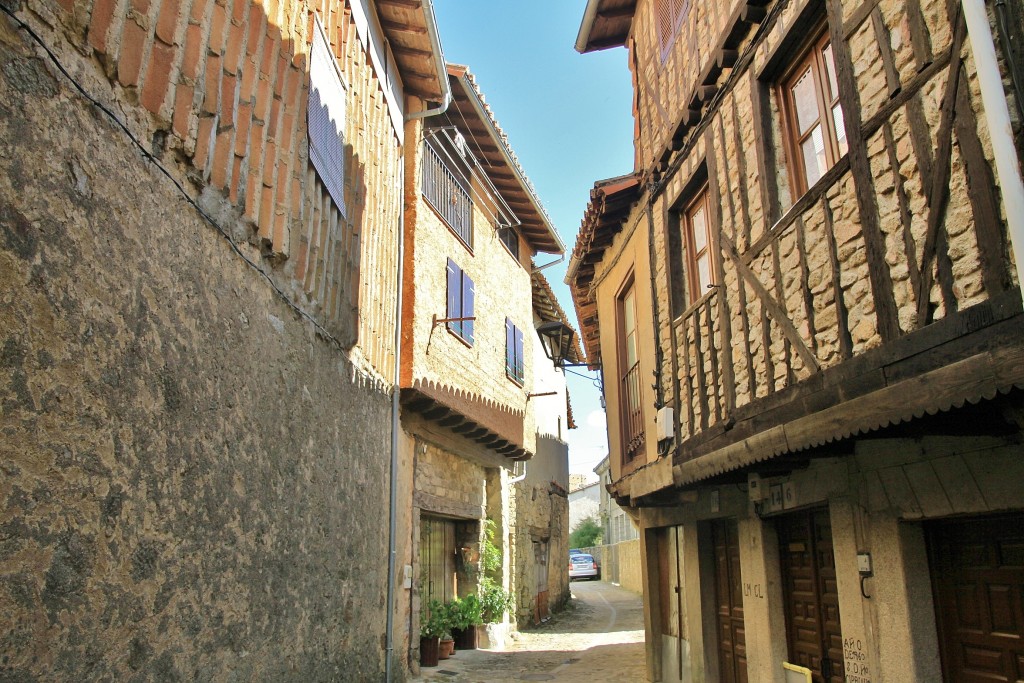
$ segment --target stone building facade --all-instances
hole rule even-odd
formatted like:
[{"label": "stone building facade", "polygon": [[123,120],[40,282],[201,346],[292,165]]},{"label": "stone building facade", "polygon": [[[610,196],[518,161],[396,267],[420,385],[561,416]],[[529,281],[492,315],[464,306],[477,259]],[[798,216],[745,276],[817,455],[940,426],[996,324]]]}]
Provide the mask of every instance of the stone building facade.
[{"label": "stone building facade", "polygon": [[[395,374],[399,245],[406,115],[442,98],[447,85],[430,3],[192,1],[52,2],[4,2],[0,25],[0,532],[0,678],[7,680],[372,680],[384,674],[392,390]],[[320,138],[340,172],[327,174],[311,160],[313,91],[332,101],[333,134]]]},{"label": "stone building facade", "polygon": [[[481,545],[489,521],[503,557],[499,583],[517,598],[517,607],[502,622],[514,629],[518,615],[531,619],[537,604],[547,610],[549,589],[541,590],[535,567],[546,563],[548,543],[563,538],[559,495],[550,493],[548,483],[523,478],[524,467],[534,462],[556,474],[566,455],[564,444],[550,443],[551,431],[537,421],[541,405],[568,428],[564,381],[549,388],[551,371],[536,366],[534,319],[545,314],[536,307],[534,257],[541,253],[562,254],[563,246],[467,66],[447,65],[453,100],[447,111],[407,124],[406,137],[417,142],[406,159],[406,174],[401,377],[401,455],[409,502],[402,521],[412,531],[399,554],[408,571],[402,621],[411,625],[407,650],[413,667],[418,660],[419,625],[431,600],[446,601],[478,591]],[[564,396],[561,404],[549,396],[534,396],[542,385]],[[538,501],[536,485],[544,489]]]},{"label": "stone building facade", "polygon": [[818,682],[1013,680],[1021,674],[1019,603],[1024,574],[1016,554],[1024,527],[1021,451],[1024,376],[1020,279],[1021,177],[1020,56],[1010,50],[1022,28],[1020,9],[946,0],[740,0],[724,3],[590,0],[576,46],[581,52],[625,45],[634,82],[635,172],[595,184],[568,270],[588,359],[602,364],[609,415],[611,492],[638,523],[643,557],[648,676],[651,681],[785,681],[786,666],[802,667]]}]

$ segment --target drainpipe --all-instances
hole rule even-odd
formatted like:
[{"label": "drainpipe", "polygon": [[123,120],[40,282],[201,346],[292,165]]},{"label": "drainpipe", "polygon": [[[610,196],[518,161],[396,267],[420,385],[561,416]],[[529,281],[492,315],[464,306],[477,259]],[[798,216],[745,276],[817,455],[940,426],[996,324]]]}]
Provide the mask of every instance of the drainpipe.
[{"label": "drainpipe", "polygon": [[998,65],[994,42],[984,0],[961,0],[968,31],[968,36],[977,71],[986,121],[991,138],[996,167],[997,181],[1002,192],[1007,219],[1007,225],[1017,271],[1018,286],[1024,289],[1024,183],[1018,163],[1006,98]]},{"label": "drainpipe", "polygon": [[401,331],[403,293],[404,241],[405,168],[403,164],[400,186],[400,196],[401,200],[399,218],[396,290],[395,349],[394,373],[393,378],[391,416],[390,471],[389,492],[389,549],[388,558],[386,636],[386,682],[392,683],[392,664],[394,648],[394,625],[397,542],[397,496],[400,393]]},{"label": "drainpipe", "polygon": [[532,270],[535,272],[540,272],[550,267],[558,264],[564,262],[565,258],[565,254],[563,250],[563,252],[559,257],[559,258],[553,261],[543,265],[539,266],[534,265]]},{"label": "drainpipe", "polygon": [[[508,483],[512,485],[516,484],[524,480],[527,475],[527,462],[522,460],[523,468],[522,475],[518,475],[510,479]],[[514,472],[518,469],[518,465],[520,461],[516,461],[514,465]]]},{"label": "drainpipe", "polygon": [[447,109],[452,99],[452,94],[447,72],[447,66],[444,57],[431,0],[422,0],[427,31],[430,38],[432,51],[435,59],[435,66],[438,72],[440,85],[442,89],[442,99],[440,105],[434,108],[408,114],[406,120],[420,119],[444,113]]}]

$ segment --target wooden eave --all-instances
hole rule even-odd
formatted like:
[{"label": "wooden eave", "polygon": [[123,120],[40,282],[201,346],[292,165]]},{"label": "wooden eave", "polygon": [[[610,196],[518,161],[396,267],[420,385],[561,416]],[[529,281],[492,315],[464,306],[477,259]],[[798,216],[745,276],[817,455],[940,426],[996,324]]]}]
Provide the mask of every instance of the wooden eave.
[{"label": "wooden eave", "polygon": [[[531,274],[533,309],[544,322],[561,322],[571,328],[573,327],[569,321],[564,311],[559,304],[550,284],[541,272],[531,268]],[[574,343],[569,355],[569,360],[574,363],[584,362],[584,357],[578,333],[574,335]]]},{"label": "wooden eave", "polygon": [[988,399],[1024,387],[1024,322],[1019,289],[952,315],[925,328],[812,375],[800,383],[737,409],[730,421],[712,427],[683,442],[674,454],[673,482],[676,487],[692,487],[705,480],[776,458],[871,432]]},{"label": "wooden eave", "polygon": [[597,315],[597,306],[590,287],[594,277],[596,264],[600,262],[605,251],[622,227],[641,192],[640,177],[637,173],[597,182],[591,192],[591,198],[585,213],[571,257],[576,267],[569,282],[577,314],[583,345],[587,359],[600,364],[600,339]]},{"label": "wooden eave", "polygon": [[429,101],[440,101],[443,91],[441,79],[447,75],[439,72],[438,64],[443,62],[443,55],[435,57],[426,15],[431,9],[425,8],[421,0],[377,0],[376,5],[381,27],[386,36],[401,75],[405,90]]},{"label": "wooden eave", "polygon": [[510,461],[529,460],[534,454],[524,446],[524,413],[471,392],[438,382],[417,379],[411,387],[401,387],[400,400],[402,406],[447,429],[492,450]]},{"label": "wooden eave", "polygon": [[590,0],[577,38],[576,47],[577,51],[585,53],[623,46],[628,38],[636,8],[636,0]]},{"label": "wooden eave", "polygon": [[528,242],[534,252],[561,254],[566,250],[510,147],[507,140],[484,101],[467,67],[449,63],[448,70],[453,99],[447,113],[449,121],[458,128],[467,139],[471,151],[477,158],[495,189],[514,212],[520,223],[516,228]]}]

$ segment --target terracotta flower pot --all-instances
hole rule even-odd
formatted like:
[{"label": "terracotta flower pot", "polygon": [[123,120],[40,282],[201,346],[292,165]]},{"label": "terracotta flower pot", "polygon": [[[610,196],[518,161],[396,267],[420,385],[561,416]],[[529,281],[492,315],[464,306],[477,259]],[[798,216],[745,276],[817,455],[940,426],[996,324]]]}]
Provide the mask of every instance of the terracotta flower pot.
[{"label": "terracotta flower pot", "polygon": [[438,659],[441,660],[448,659],[453,653],[455,644],[453,639],[446,639],[439,642]]},{"label": "terracotta flower pot", "polygon": [[436,635],[432,637],[421,637],[420,644],[420,665],[426,667],[437,667],[439,658],[439,639]]}]

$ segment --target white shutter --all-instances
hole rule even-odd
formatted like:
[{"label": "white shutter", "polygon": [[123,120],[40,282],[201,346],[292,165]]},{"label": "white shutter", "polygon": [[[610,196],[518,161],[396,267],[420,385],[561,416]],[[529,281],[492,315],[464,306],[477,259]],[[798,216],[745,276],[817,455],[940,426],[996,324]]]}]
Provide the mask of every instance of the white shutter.
[{"label": "white shutter", "polygon": [[345,172],[345,156],[344,139],[346,99],[345,87],[319,17],[315,17],[316,28],[312,41],[310,63],[310,82],[307,115],[310,160],[341,214],[347,213],[344,198]]}]

